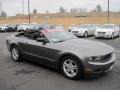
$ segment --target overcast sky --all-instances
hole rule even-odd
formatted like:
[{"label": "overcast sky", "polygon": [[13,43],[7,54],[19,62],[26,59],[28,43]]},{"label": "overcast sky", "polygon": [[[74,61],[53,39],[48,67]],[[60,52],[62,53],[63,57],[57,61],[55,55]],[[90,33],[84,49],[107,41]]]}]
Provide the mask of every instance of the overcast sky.
[{"label": "overcast sky", "polygon": [[[71,8],[87,8],[88,11],[91,10],[96,7],[97,4],[100,4],[104,10],[107,10],[107,1],[109,0],[30,0],[30,5],[31,13],[34,8],[36,8],[37,9],[39,13],[45,13],[47,9],[48,10],[51,12],[56,12],[58,11],[60,6],[64,6],[63,7],[68,10]],[[22,13],[23,11],[22,4],[22,0],[0,0],[2,4],[2,10],[6,11],[8,15],[15,15],[17,13]],[[113,11],[120,11],[120,0],[110,0],[110,9]],[[27,1],[29,0],[24,0],[25,8],[25,12],[27,15]]]}]

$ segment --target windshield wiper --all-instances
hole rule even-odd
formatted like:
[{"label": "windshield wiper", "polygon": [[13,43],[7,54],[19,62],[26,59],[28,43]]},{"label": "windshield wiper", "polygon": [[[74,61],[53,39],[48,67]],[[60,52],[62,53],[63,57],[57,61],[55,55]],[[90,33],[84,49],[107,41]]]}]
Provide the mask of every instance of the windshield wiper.
[{"label": "windshield wiper", "polygon": [[55,43],[63,42],[67,40],[58,40],[60,41],[56,41]]},{"label": "windshield wiper", "polygon": [[54,42],[57,43],[62,42],[72,39],[76,39],[74,38],[68,38],[70,39],[61,40]]}]

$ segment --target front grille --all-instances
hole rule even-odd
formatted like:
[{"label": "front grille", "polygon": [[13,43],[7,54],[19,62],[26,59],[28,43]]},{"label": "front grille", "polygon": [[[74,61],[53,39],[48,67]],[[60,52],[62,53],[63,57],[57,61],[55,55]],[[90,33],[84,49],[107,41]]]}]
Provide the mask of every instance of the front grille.
[{"label": "front grille", "polygon": [[104,62],[109,61],[109,60],[112,56],[112,53],[108,54],[103,56],[101,56],[101,58],[100,62]]},{"label": "front grille", "polygon": [[106,34],[106,32],[96,32],[99,34]]},{"label": "front grille", "polygon": [[72,31],[72,33],[78,33],[80,31]]}]

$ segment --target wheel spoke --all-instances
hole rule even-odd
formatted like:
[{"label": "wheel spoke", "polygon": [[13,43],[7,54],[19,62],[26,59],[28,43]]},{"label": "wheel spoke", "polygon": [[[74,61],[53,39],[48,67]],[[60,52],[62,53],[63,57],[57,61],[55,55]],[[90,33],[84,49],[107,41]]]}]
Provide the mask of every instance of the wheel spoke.
[{"label": "wheel spoke", "polygon": [[18,51],[14,48],[12,51],[12,55],[15,61],[16,60],[17,60],[19,56],[18,53]]},{"label": "wheel spoke", "polygon": [[70,71],[72,75],[75,75],[76,73],[75,74],[74,70],[72,70]]},{"label": "wheel spoke", "polygon": [[66,75],[71,76],[69,77],[74,77],[77,73],[78,72],[78,68],[76,62],[75,61],[71,59],[68,59],[64,61],[63,65],[63,69]]},{"label": "wheel spoke", "polygon": [[77,66],[72,66],[73,69],[76,70],[78,69]]},{"label": "wheel spoke", "polygon": [[69,68],[69,64],[67,64],[66,62],[64,63],[65,67]]}]

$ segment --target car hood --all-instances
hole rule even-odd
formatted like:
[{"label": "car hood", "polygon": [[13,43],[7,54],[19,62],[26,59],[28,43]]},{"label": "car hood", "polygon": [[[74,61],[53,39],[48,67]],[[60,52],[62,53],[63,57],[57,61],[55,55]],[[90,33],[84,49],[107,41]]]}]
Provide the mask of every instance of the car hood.
[{"label": "car hood", "polygon": [[82,31],[87,30],[87,28],[75,28],[71,31]]},{"label": "car hood", "polygon": [[100,28],[102,29],[97,29],[96,32],[106,32],[113,31],[113,29],[104,29]]},{"label": "car hood", "polygon": [[59,45],[60,45],[59,48],[60,48],[64,51],[74,52],[80,54],[87,56],[94,56],[105,55],[113,52],[114,50],[115,49],[110,46],[101,42],[93,41],[82,39],[69,39],[71,40],[67,40],[63,42],[60,42]]}]

